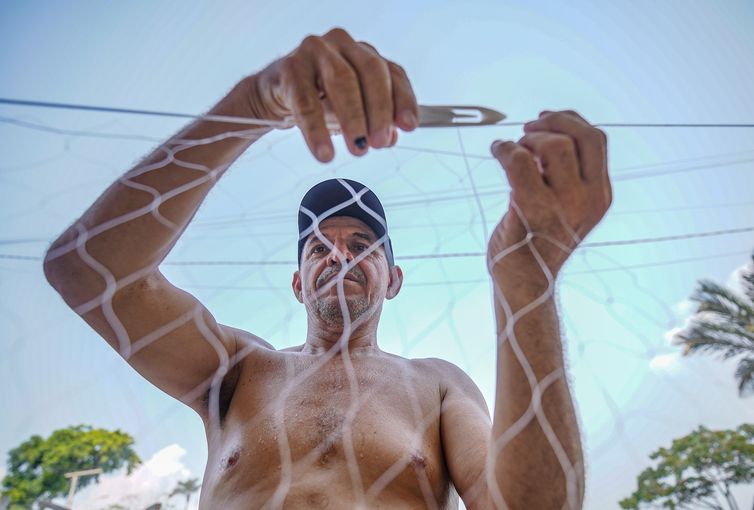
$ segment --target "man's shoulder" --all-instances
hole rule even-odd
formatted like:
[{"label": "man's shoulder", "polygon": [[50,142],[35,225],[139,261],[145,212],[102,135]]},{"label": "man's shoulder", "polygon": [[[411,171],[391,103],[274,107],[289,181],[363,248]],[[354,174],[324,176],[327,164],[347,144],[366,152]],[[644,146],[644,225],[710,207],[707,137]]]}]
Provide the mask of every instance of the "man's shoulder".
[{"label": "man's shoulder", "polygon": [[414,360],[424,367],[427,373],[431,373],[434,378],[438,381],[440,392],[443,403],[451,401],[456,403],[460,401],[475,403],[488,419],[489,417],[489,410],[485,399],[479,387],[465,371],[453,363],[439,358],[426,358],[419,360]]},{"label": "man's shoulder", "polygon": [[418,358],[409,360],[416,369],[426,375],[434,377],[445,387],[452,385],[461,385],[465,386],[470,385],[476,386],[470,376],[462,369],[453,363],[449,361],[439,358]]},{"label": "man's shoulder", "polygon": [[236,352],[240,354],[247,354],[251,351],[259,349],[270,350],[277,350],[270,343],[258,336],[250,332],[237,328],[225,325],[220,325],[226,335],[237,342],[236,348]]},{"label": "man's shoulder", "polygon": [[460,367],[449,361],[439,358],[429,357],[431,358],[415,358],[408,360],[419,369],[443,373],[453,373],[453,375],[460,372],[465,375],[465,372]]}]

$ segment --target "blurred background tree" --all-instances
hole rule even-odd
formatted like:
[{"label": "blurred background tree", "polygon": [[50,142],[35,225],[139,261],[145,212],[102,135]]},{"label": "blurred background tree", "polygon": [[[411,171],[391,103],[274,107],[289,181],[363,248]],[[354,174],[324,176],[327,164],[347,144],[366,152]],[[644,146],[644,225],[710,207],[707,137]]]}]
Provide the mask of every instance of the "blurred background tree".
[{"label": "blurred background tree", "polygon": [[696,312],[684,329],[676,335],[676,341],[684,346],[685,354],[700,352],[714,353],[720,355],[724,360],[740,356],[735,374],[738,383],[739,395],[746,396],[754,394],[754,254],[752,254],[752,262],[743,272],[741,276],[744,295],[740,296],[734,291],[709,280],[700,280],[697,288],[691,299],[699,304]]},{"label": "blurred background tree", "polygon": [[645,469],[637,478],[638,488],[632,495],[620,501],[621,508],[632,510],[651,508],[686,509],[697,509],[702,508],[740,510],[729,488],[738,484],[751,483],[754,479],[754,424],[744,424],[733,430],[712,431],[702,426],[686,436],[674,440],[670,448],[661,448],[651,454],[650,458],[656,462],[656,466]]},{"label": "blurred background tree", "polygon": [[[134,440],[130,435],[118,430],[95,429],[88,425],[78,425],[54,431],[47,439],[35,434],[17,447],[9,451],[7,465],[8,472],[2,481],[2,496],[8,498],[9,510],[27,510],[38,500],[42,498],[49,499],[67,494],[70,481],[65,477],[65,473],[92,468],[101,468],[105,474],[125,466],[130,473],[141,461],[133,449]],[[78,486],[79,490],[98,479],[98,475],[80,478]]]},{"label": "blurred background tree", "polygon": [[188,509],[189,502],[192,495],[199,490],[202,485],[197,482],[199,482],[198,478],[193,478],[182,481],[179,481],[175,489],[171,493],[169,497],[172,497],[178,495],[182,495],[186,497],[186,503],[185,508]]}]

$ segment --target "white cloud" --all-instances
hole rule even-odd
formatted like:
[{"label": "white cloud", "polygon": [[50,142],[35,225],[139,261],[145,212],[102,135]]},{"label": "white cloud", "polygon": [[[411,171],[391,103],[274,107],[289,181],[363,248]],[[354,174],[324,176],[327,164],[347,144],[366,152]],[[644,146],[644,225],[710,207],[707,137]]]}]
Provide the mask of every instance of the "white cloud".
[{"label": "white cloud", "polygon": [[679,327],[674,327],[664,333],[664,337],[667,342],[672,345],[677,345],[679,340],[675,337],[685,328]]},{"label": "white cloud", "polygon": [[742,283],[742,273],[746,270],[751,270],[752,263],[749,262],[733,270],[725,283],[725,286],[733,290],[741,296],[745,295]]},{"label": "white cloud", "polygon": [[[170,505],[167,498],[178,482],[192,477],[190,470],[183,464],[182,459],[187,452],[176,443],[162,449],[138,467],[129,475],[123,470],[109,475],[101,476],[98,484],[86,488],[76,494],[74,501],[74,510],[104,510],[113,505],[119,504],[128,509],[142,510],[155,503],[159,502],[163,504],[163,509],[174,508],[183,510],[185,506],[185,497],[179,496],[170,499]],[[193,510],[198,509],[198,494],[194,494],[188,509]]]},{"label": "white cloud", "polygon": [[697,304],[693,301],[689,299],[685,299],[677,303],[673,308],[676,313],[680,316],[683,317],[687,316],[691,314],[695,311]]},{"label": "white cloud", "polygon": [[672,306],[672,308],[676,315],[682,325],[674,327],[662,334],[669,345],[678,346],[678,340],[675,336],[689,326],[690,322],[695,315],[698,305],[696,302],[689,299],[684,299]]},{"label": "white cloud", "polygon": [[649,365],[651,370],[655,371],[676,372],[680,367],[679,363],[681,356],[681,352],[675,352],[671,353],[663,354],[655,356],[651,359]]},{"label": "white cloud", "polygon": [[[665,340],[671,345],[676,346],[681,343],[677,335],[691,326],[693,322],[705,321],[714,323],[720,320],[719,315],[714,312],[707,311],[697,312],[698,304],[690,299],[686,299],[675,304],[673,309],[682,320],[682,325],[670,329],[663,333]],[[742,294],[742,288],[739,281],[737,286],[731,285],[731,283],[738,273],[746,266],[742,266],[735,270],[730,277],[726,286],[733,289]]]}]

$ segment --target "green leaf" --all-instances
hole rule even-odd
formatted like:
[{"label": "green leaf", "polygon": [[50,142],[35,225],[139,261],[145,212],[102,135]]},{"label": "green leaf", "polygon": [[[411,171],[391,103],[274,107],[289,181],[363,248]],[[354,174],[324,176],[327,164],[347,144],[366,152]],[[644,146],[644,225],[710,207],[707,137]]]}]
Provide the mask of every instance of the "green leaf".
[{"label": "green leaf", "polygon": [[[8,497],[10,508],[28,508],[40,498],[52,498],[67,494],[70,481],[63,476],[69,472],[100,467],[106,474],[125,466],[130,471],[141,462],[132,447],[134,442],[131,436],[119,430],[94,429],[87,425],[78,425],[54,431],[47,439],[35,435],[8,453],[7,468],[8,474],[2,479],[2,495]],[[79,478],[78,489],[83,488],[97,480],[97,475]]]},{"label": "green leaf", "polygon": [[754,482],[754,424],[743,424],[736,429],[715,431],[700,426],[690,434],[674,440],[669,448],[660,448],[650,455],[650,459],[655,461],[655,465],[642,471],[637,478],[637,488],[634,493],[620,501],[621,508],[638,510],[642,508],[695,508],[703,499],[711,497],[719,490],[715,480],[728,485],[746,484]]}]

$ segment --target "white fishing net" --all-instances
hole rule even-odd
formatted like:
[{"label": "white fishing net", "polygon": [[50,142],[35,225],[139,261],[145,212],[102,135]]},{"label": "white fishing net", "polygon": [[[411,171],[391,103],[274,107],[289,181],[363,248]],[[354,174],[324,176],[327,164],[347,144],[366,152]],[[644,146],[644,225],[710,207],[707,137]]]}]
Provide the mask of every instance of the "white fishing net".
[{"label": "white fishing net", "polygon": [[[531,385],[531,406],[493,445],[499,452],[532,421],[542,429],[565,476],[567,490],[563,508],[577,507],[577,470],[541,404],[542,393],[561,377],[572,380],[581,423],[588,474],[587,500],[600,501],[600,491],[618,479],[634,479],[653,438],[672,437],[707,419],[723,402],[730,416],[752,416],[735,398],[733,383],[700,362],[678,359],[665,334],[681,324],[689,310],[676,308],[708,266],[736,268],[747,260],[752,238],[749,168],[754,156],[749,140],[729,135],[728,151],[711,151],[700,130],[670,131],[610,128],[611,167],[616,199],[605,220],[573,253],[561,276],[540,298],[510,317],[508,328],[496,338],[492,300],[506,310],[506,296],[489,281],[486,239],[508,206],[510,187],[488,148],[492,139],[520,137],[519,125],[490,128],[421,130],[403,137],[395,148],[370,152],[365,158],[350,157],[339,142],[335,162],[322,167],[308,155],[296,130],[271,132],[248,149],[218,183],[160,268],[173,284],[195,295],[221,323],[248,331],[279,349],[304,343],[306,314],[288,286],[296,268],[296,215],[301,197],[313,184],[334,176],[365,182],[383,202],[397,265],[402,266],[406,281],[399,295],[384,306],[378,336],[382,350],[407,358],[442,358],[457,364],[479,385],[491,411],[494,405],[496,344],[509,342]],[[214,469],[228,439],[221,423],[221,382],[230,369],[260,348],[251,342],[230,357],[198,307],[171,319],[152,331],[134,338],[111,307],[115,292],[145,276],[153,267],[117,277],[85,249],[87,241],[148,214],[172,231],[179,228],[159,210],[170,198],[217,179],[226,169],[201,167],[181,160],[183,150],[233,137],[256,139],[259,131],[253,127],[202,140],[185,140],[163,150],[164,158],[121,175],[135,157],[164,140],[177,121],[156,116],[126,116],[121,113],[43,110],[5,105],[0,119],[5,151],[0,174],[3,183],[2,266],[3,381],[27,406],[25,412],[7,414],[2,427],[9,437],[33,429],[52,414],[64,421],[89,422],[108,415],[145,445],[172,429],[182,439],[201,430],[181,406],[151,389],[95,340],[96,333],[82,326],[43,280],[41,265],[46,244],[73,221],[114,179],[153,197],[147,203],[92,228],[77,227],[77,238],[50,251],[48,261],[74,251],[107,284],[104,292],[74,308],[81,315],[100,307],[125,359],[192,321],[218,356],[217,370],[183,398],[209,395],[209,469]],[[249,423],[249,434],[273,431],[281,463],[272,480],[253,480],[248,487],[274,486],[254,508],[279,508],[302,481],[297,476],[330,452],[347,465],[349,500],[368,509],[399,479],[414,475],[414,487],[428,508],[440,508],[445,502],[415,454],[440,425],[440,401],[428,408],[415,372],[407,368],[366,384],[348,353],[342,356],[347,384],[332,391],[348,396],[339,414],[322,417],[323,439],[304,456],[288,440],[297,394],[336,355],[333,351],[304,366],[288,360],[275,397]],[[404,453],[389,461],[377,476],[364,467],[384,460],[366,457],[359,451],[360,417],[391,387],[400,386],[413,419],[402,423]],[[556,293],[567,365],[537,380],[518,342],[512,325]],[[200,175],[165,193],[136,182],[135,177],[177,166]],[[342,278],[333,280],[344,319],[343,343],[352,329]],[[694,378],[730,385],[731,397],[713,398]],[[505,495],[488,476],[495,506],[506,509]],[[340,269],[342,275],[379,246],[379,241]],[[721,175],[716,189],[708,185],[711,168]],[[319,232],[316,214],[313,231],[329,249],[334,245]],[[623,460],[633,467],[631,473],[615,473]],[[678,157],[677,147],[698,147]],[[543,479],[536,482],[546,491],[552,481]],[[360,194],[349,188],[357,204]]]}]

